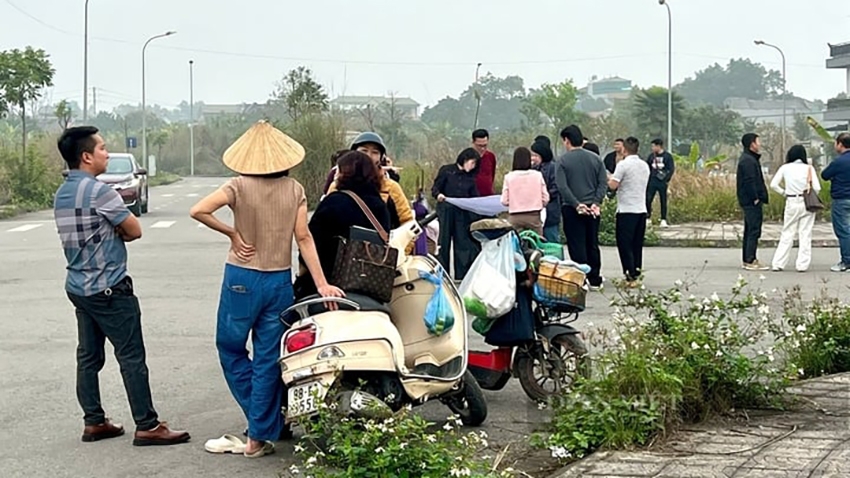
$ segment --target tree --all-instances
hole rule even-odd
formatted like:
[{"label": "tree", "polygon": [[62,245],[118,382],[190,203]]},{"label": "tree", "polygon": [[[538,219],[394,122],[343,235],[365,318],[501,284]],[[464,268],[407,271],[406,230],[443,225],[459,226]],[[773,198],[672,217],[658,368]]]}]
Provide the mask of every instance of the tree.
[{"label": "tree", "polygon": [[[665,138],[667,133],[668,93],[667,89],[655,86],[644,90],[638,90],[634,97],[633,104],[633,112],[638,129],[642,135],[657,138]],[[683,99],[674,91],[672,97],[672,115],[674,131],[677,130],[683,119],[685,108]]]},{"label": "tree", "polygon": [[31,47],[27,47],[23,51],[16,49],[0,52],[0,112],[9,112],[16,108],[22,123],[22,158],[26,160],[27,131],[26,126],[26,105],[40,97],[44,88],[52,86],[55,72],[45,51],[40,49],[36,50]]},{"label": "tree", "polygon": [[503,131],[517,128],[522,126],[524,117],[521,111],[525,103],[524,98],[526,93],[522,78],[518,76],[510,76],[501,78],[488,73],[477,82],[472,84],[457,98],[447,97],[439,101],[435,106],[425,109],[422,115],[422,121],[430,124],[447,123],[451,124],[453,128],[467,132],[471,132],[475,122],[476,107],[478,103],[476,94],[481,98],[478,126],[494,131]]},{"label": "tree", "polygon": [[[573,84],[572,80],[567,80],[557,84],[543,84],[539,90],[532,90],[524,101],[535,107],[547,117],[553,126],[561,128],[574,123],[578,123],[585,119],[585,115],[576,110],[578,91]],[[522,112],[527,115],[528,109]]]},{"label": "tree", "polygon": [[734,97],[758,100],[781,97],[782,85],[782,77],[780,72],[775,70],[768,70],[763,66],[748,59],[731,59],[725,68],[716,63],[703,70],[697,72],[693,78],[689,78],[674,88],[685,100],[698,104],[708,104],[721,107],[726,99]]},{"label": "tree", "polygon": [[634,129],[629,123],[628,118],[620,112],[616,111],[611,114],[590,119],[587,123],[587,127],[583,128],[583,131],[588,138],[599,146],[601,151],[604,152],[610,148],[614,140],[620,138],[625,138],[633,134]]},{"label": "tree", "polygon": [[801,114],[796,114],[794,117],[793,133],[795,137],[798,142],[806,142],[811,139],[813,130],[808,123],[805,115]]},{"label": "tree", "polygon": [[55,108],[55,115],[57,119],[59,127],[63,130],[67,129],[71,121],[72,117],[72,112],[70,106],[66,100],[62,100]]},{"label": "tree", "polygon": [[284,106],[291,119],[296,122],[303,117],[310,114],[328,111],[329,101],[328,96],[325,92],[323,86],[316,81],[311,70],[303,66],[289,71],[277,85],[277,89],[272,94],[272,103]]},{"label": "tree", "polygon": [[397,100],[395,94],[391,93],[389,97],[389,101],[379,107],[378,123],[375,128],[385,141],[388,151],[393,159],[399,159],[409,144],[410,140],[403,130],[404,122],[403,114],[397,106]]},{"label": "tree", "polygon": [[704,147],[706,154],[716,154],[721,145],[737,145],[743,133],[743,122],[741,116],[737,113],[728,109],[716,107],[712,105],[702,105],[685,111],[679,135],[684,141],[697,142]]}]

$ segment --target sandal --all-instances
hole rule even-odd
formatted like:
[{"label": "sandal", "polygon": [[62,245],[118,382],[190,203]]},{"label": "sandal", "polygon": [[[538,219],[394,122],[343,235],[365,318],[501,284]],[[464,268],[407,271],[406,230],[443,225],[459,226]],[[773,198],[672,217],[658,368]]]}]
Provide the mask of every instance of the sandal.
[{"label": "sandal", "polygon": [[247,445],[238,438],[230,434],[226,434],[219,438],[209,440],[205,443],[204,447],[207,452],[218,454],[223,454],[227,453],[238,454],[244,453]]},{"label": "sandal", "polygon": [[275,447],[272,442],[266,441],[262,447],[256,451],[251,453],[247,452],[247,445],[243,455],[248,458],[258,458],[275,453]]}]

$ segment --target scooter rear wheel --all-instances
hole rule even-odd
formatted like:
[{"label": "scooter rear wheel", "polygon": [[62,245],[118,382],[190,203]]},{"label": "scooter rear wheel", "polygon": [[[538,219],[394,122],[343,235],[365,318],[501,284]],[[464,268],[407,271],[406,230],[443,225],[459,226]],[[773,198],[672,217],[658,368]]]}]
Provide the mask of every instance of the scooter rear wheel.
[{"label": "scooter rear wheel", "polygon": [[458,415],[465,426],[479,426],[486,420],[488,412],[486,401],[483,392],[471,372],[467,370],[464,375],[463,380],[462,389],[455,394],[445,398],[444,402],[452,412]]},{"label": "scooter rear wheel", "polygon": [[[535,350],[518,352],[515,365],[515,370],[523,389],[528,397],[538,402],[547,402],[552,397],[568,387],[580,377],[590,377],[590,358],[584,343],[578,334],[565,334],[557,337],[552,341],[548,358],[544,359],[542,348],[538,346]],[[553,385],[552,389],[548,389],[545,385],[551,381]]]}]

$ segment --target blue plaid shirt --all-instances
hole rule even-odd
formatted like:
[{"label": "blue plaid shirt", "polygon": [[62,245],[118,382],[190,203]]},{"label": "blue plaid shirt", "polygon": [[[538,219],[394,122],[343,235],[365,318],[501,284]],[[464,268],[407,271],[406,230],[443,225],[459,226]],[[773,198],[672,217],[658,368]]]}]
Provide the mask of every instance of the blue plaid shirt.
[{"label": "blue plaid shirt", "polygon": [[120,195],[109,186],[97,180],[90,174],[77,170],[71,170],[66,180],[57,191],[54,202],[54,215],[67,263],[66,291],[74,295],[85,296],[95,295],[119,283],[127,274],[127,253],[125,244],[115,231],[115,227],[122,223],[130,214]]}]

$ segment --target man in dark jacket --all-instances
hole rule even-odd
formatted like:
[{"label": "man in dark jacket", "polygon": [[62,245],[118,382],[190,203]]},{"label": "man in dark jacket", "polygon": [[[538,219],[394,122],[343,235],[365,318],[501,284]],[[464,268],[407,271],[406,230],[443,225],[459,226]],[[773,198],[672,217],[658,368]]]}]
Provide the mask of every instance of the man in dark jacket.
[{"label": "man in dark jacket", "polygon": [[742,208],[744,213],[743,262],[743,269],[752,271],[767,270],[767,266],[760,264],[757,258],[757,249],[762,230],[763,216],[763,207],[769,200],[760,160],[760,143],[758,135],[754,133],[747,133],[742,138],[742,143],[744,150],[738,162],[737,173],[737,193],[739,204]]},{"label": "man in dark jacket", "polygon": [[556,165],[554,161],[554,156],[548,139],[542,140],[538,138],[531,147],[533,163],[539,156],[539,163],[534,167],[540,171],[543,176],[550,198],[549,202],[546,207],[546,217],[543,228],[543,235],[547,242],[560,243],[561,241],[560,222],[561,224],[560,197],[557,185],[556,176]]},{"label": "man in dark jacket", "polygon": [[839,241],[841,260],[835,265],[830,268],[832,272],[845,272],[850,270],[850,133],[842,133],[836,138],[835,147],[839,155],[822,172],[823,179],[831,182],[831,194],[832,202],[831,206],[832,222],[835,234]]},{"label": "man in dark jacket", "polygon": [[663,141],[659,138],[652,141],[651,145],[652,153],[648,156],[647,161],[650,166],[650,178],[647,191],[647,217],[651,219],[652,209],[652,203],[656,194],[658,194],[660,203],[661,223],[661,227],[668,227],[667,219],[668,205],[668,185],[675,171],[675,164],[673,156],[665,150]]}]

